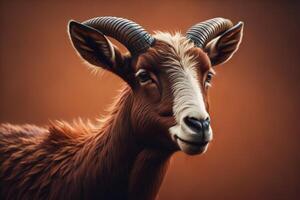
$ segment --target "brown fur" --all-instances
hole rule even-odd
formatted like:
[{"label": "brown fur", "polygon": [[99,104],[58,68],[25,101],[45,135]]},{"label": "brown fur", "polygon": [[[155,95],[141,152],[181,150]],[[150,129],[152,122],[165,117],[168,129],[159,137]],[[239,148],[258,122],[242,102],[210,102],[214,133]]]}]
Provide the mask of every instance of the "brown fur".
[{"label": "brown fur", "polygon": [[[178,148],[171,139],[167,129],[175,124],[172,110],[172,98],[170,86],[167,78],[160,66],[168,57],[158,52],[164,52],[172,57],[172,47],[158,40],[154,47],[150,49],[136,59],[130,60],[135,72],[140,68],[149,68],[156,73],[160,73],[160,79],[156,86],[151,85],[144,88],[137,88],[131,78],[130,86],[126,86],[113,106],[110,113],[100,126],[95,126],[90,123],[84,123],[80,120],[72,125],[65,122],[52,122],[49,127],[42,128],[30,125],[16,126],[6,124],[0,125],[0,194],[2,199],[137,199],[150,200],[155,198],[166,171],[169,158]],[[190,52],[199,60],[199,70],[207,66],[206,72],[211,65],[202,63],[207,61],[202,51],[194,50]],[[201,77],[203,72],[199,71],[199,77]],[[160,87],[155,90],[151,87]]]},{"label": "brown fur", "polygon": [[[120,71],[116,73],[112,68],[108,70],[120,75],[128,83],[123,90],[113,106],[110,113],[100,126],[95,126],[90,123],[84,123],[80,120],[72,125],[65,122],[52,122],[49,127],[42,128],[30,125],[16,126],[6,124],[0,125],[0,199],[136,199],[151,200],[155,198],[166,171],[169,157],[180,148],[171,139],[168,129],[176,124],[172,110],[172,104],[173,100],[170,83],[162,64],[170,59],[180,59],[174,53],[173,47],[162,41],[156,41],[155,45],[145,53],[137,57],[131,57],[117,53],[114,66],[126,66],[127,72]],[[203,51],[197,48],[192,48],[188,53],[193,56],[197,63],[197,72],[207,109],[208,109],[207,92],[204,86],[205,75],[212,68],[209,59]],[[152,72],[155,83],[146,85],[142,87],[138,85],[133,74],[141,68],[147,69]]]},{"label": "brown fur", "polygon": [[[78,54],[90,64],[103,68],[117,75],[127,83],[108,115],[100,126],[89,123],[84,123],[80,120],[71,125],[65,122],[53,122],[47,127],[38,127],[30,125],[16,126],[8,124],[0,125],[0,199],[43,199],[53,200],[58,199],[125,199],[151,200],[155,198],[166,171],[169,158],[180,147],[172,140],[169,128],[177,125],[172,110],[173,102],[172,87],[167,74],[168,68],[176,62],[175,67],[181,67],[186,58],[178,48],[183,47],[182,51],[194,59],[197,76],[206,106],[208,112],[208,99],[206,83],[207,75],[212,69],[210,52],[214,53],[214,64],[222,63],[234,53],[238,47],[242,34],[242,23],[238,28],[234,29],[235,35],[231,36],[232,30],[219,40],[218,45],[229,47],[222,51],[213,45],[204,51],[196,47],[186,39],[182,40],[177,33],[174,37],[178,39],[175,45],[163,40],[174,36],[159,33],[162,40],[158,40],[145,52],[136,56],[121,53],[116,46],[112,46],[103,34],[92,29],[75,22],[69,22],[69,33],[72,43]],[[146,81],[136,74],[140,69],[146,70],[150,77],[146,77]],[[232,39],[236,43],[230,43]]]},{"label": "brown fur", "polygon": [[131,91],[127,86],[121,94],[110,114],[101,127],[97,127],[85,124],[80,121],[72,125],[64,122],[57,122],[46,128],[27,125],[23,126],[14,126],[7,124],[0,125],[0,177],[1,199],[129,199],[153,199],[158,191],[171,151],[156,151],[138,144],[134,136],[131,119],[127,116],[131,111],[133,100]]}]

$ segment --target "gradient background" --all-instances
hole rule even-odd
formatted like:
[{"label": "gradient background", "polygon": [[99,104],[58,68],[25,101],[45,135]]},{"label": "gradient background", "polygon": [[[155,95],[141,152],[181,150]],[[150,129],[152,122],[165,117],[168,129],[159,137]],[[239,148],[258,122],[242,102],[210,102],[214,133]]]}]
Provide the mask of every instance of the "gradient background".
[{"label": "gradient background", "polygon": [[159,194],[159,200],[202,199],[214,200],[233,199],[253,200],[278,199],[300,199],[300,139],[299,114],[300,68],[299,64],[300,4],[292,1],[279,2],[271,1],[166,1],[116,1],[112,0],[102,1],[32,1],[0,0],[0,122],[46,124],[49,119],[60,119],[71,120],[78,117],[94,118],[100,115],[111,102],[121,84],[121,79],[106,72],[103,77],[92,76],[72,48],[66,32],[68,19],[84,20],[96,16],[113,15],[132,19],[143,25],[150,32],[155,30],[184,31],[193,24],[212,17],[223,16],[235,22],[241,20],[245,22],[244,37],[241,47],[229,63],[216,68],[217,73],[211,91],[211,108],[215,138],[207,153],[203,156],[189,157],[179,152],[173,157],[170,167]]}]

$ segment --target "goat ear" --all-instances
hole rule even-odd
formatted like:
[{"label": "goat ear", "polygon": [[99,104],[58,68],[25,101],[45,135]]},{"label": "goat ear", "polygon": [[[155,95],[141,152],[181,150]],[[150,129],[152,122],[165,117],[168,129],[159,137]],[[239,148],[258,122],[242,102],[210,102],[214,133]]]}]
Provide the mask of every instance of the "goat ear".
[{"label": "goat ear", "polygon": [[207,53],[211,61],[213,67],[217,65],[222,64],[229,60],[237,50],[238,49],[242,39],[243,33],[243,22],[240,22],[225,32],[220,36],[216,38],[211,41],[206,45],[205,50]]},{"label": "goat ear", "polygon": [[115,73],[125,80],[128,72],[128,68],[126,71],[128,57],[123,56],[117,47],[112,44],[104,35],[104,34],[97,30],[93,28],[74,21],[69,21],[69,27],[68,31],[72,42],[74,47],[77,51],[81,57],[89,63],[93,65],[101,67]]}]

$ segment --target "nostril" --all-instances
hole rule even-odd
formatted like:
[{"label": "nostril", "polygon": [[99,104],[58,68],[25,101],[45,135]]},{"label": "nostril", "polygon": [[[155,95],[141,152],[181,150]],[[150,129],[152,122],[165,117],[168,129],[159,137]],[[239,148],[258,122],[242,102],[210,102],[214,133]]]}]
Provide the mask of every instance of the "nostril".
[{"label": "nostril", "polygon": [[208,129],[209,127],[209,122],[207,121],[203,121],[203,123],[202,124],[204,129]]},{"label": "nostril", "polygon": [[210,118],[208,117],[203,121],[208,121],[206,122],[210,123]]},{"label": "nostril", "polygon": [[195,131],[195,132],[199,132],[203,129],[203,125],[200,120],[197,119],[192,117],[186,117],[185,116],[184,121],[188,127]]},{"label": "nostril", "polygon": [[208,129],[210,124],[210,119],[208,118],[206,118],[202,123],[204,129]]},{"label": "nostril", "polygon": [[184,120],[185,124],[194,131],[198,133],[202,131],[204,131],[208,129],[210,124],[210,120],[211,119],[207,118],[204,120],[200,120],[193,117],[185,117]]}]

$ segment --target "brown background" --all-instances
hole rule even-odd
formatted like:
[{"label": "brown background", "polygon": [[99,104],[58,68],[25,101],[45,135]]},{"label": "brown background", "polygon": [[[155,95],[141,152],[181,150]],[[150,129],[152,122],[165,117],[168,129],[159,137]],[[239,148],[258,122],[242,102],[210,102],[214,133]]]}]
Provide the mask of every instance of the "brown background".
[{"label": "brown background", "polygon": [[236,22],[240,20],[245,21],[245,30],[244,39],[240,49],[230,62],[216,69],[218,73],[211,90],[211,104],[215,139],[205,156],[191,157],[178,153],[173,157],[171,165],[159,195],[159,200],[200,199],[242,199],[247,200],[260,199],[300,199],[300,153],[299,149],[300,139],[299,117],[300,83],[299,48],[300,4],[292,1],[279,2],[269,1],[157,1],[116,1],[112,0],[100,1],[29,1],[1,0],[0,7],[0,122],[47,124],[48,119],[60,119],[71,120],[76,117],[93,118],[99,116],[112,101],[121,83],[120,79],[108,73],[101,77],[92,76],[71,47],[66,31],[66,26],[69,19],[83,20],[96,16],[112,15],[125,17],[135,20],[149,30],[185,31],[188,27],[199,21],[218,16],[226,17]]}]

